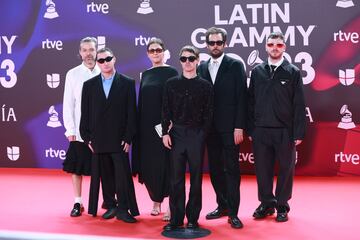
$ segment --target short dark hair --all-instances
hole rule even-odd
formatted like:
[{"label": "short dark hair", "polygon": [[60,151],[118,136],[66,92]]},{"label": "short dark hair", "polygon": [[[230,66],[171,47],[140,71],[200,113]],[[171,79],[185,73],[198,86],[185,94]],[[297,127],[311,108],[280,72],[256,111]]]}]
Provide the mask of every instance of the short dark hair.
[{"label": "short dark hair", "polygon": [[183,47],[182,47],[179,53],[179,57],[181,57],[183,52],[189,52],[193,54],[194,54],[197,59],[199,58],[199,50],[195,47],[191,45],[187,45]]},{"label": "short dark hair", "polygon": [[107,47],[103,47],[105,48],[101,48],[101,49],[97,51],[97,55],[100,53],[109,52],[113,57],[114,55],[113,51],[109,48]]},{"label": "short dark hair", "polygon": [[284,41],[285,43],[285,38],[282,32],[273,32],[267,37],[267,41],[269,39],[280,39]]},{"label": "short dark hair", "polygon": [[93,42],[95,45],[95,49],[97,49],[97,39],[93,37],[86,37],[80,40],[80,44],[79,48],[81,49],[81,45],[82,43],[86,43]]},{"label": "short dark hair", "polygon": [[222,35],[222,39],[224,42],[225,43],[227,38],[227,34],[226,30],[222,28],[212,27],[208,29],[205,34],[206,38],[206,42],[210,41],[209,40],[209,36],[213,34],[220,34]]},{"label": "short dark hair", "polygon": [[163,42],[160,38],[154,37],[153,38],[152,37],[147,45],[147,50],[149,50],[150,45],[155,44],[159,44],[164,51],[165,49],[166,51],[165,46]]}]

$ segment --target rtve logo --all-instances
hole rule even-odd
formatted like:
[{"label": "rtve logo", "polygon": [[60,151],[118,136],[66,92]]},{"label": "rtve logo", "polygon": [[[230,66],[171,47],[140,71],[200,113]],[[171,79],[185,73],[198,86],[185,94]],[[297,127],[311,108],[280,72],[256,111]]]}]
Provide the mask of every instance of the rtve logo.
[{"label": "rtve logo", "polygon": [[52,41],[52,40],[47,39],[43,41],[42,42],[42,49],[55,49],[59,51],[61,51],[63,48],[63,42],[60,40],[56,40]]},{"label": "rtve logo", "polygon": [[153,37],[143,37],[141,34],[140,36],[135,38],[135,46],[141,45],[139,46],[146,46]]},{"label": "rtve logo", "polygon": [[109,12],[109,5],[106,3],[101,3],[97,4],[97,3],[92,2],[89,4],[87,4],[87,12],[90,13],[90,12],[95,13],[100,12],[104,14],[108,14]]},{"label": "rtve logo", "polygon": [[[254,154],[252,153],[239,153],[239,162],[249,162],[250,164],[254,164]],[[295,155],[295,163],[297,163],[298,159],[298,153],[296,150]]]},{"label": "rtve logo", "polygon": [[334,35],[333,39],[336,43],[336,41],[345,42],[349,42],[349,41],[355,44],[355,43],[359,43],[359,33],[355,32],[351,32],[345,33],[347,32],[342,32],[340,29],[339,32],[335,32]]},{"label": "rtve logo", "polygon": [[350,163],[354,165],[359,165],[360,156],[357,154],[353,154],[349,153],[349,154],[341,152],[336,154],[335,155],[335,162],[346,163]]},{"label": "rtve logo", "polygon": [[45,157],[48,158],[60,158],[61,160],[65,160],[66,156],[66,151],[61,149],[60,150],[58,149],[53,149],[51,146],[50,148],[45,150]]}]

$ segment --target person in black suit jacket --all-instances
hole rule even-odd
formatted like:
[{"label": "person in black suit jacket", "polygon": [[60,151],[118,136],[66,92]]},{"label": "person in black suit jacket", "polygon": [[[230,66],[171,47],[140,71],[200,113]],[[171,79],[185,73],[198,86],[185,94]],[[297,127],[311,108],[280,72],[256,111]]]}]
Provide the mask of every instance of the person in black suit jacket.
[{"label": "person in black suit jacket", "polygon": [[214,114],[212,127],[207,140],[207,147],[211,182],[215,191],[218,206],[214,211],[207,214],[206,219],[215,219],[228,215],[228,221],[233,228],[242,228],[243,224],[237,216],[240,202],[240,184],[239,145],[243,140],[243,130],[245,129],[246,115],[246,75],[243,64],[239,61],[224,54],[224,49],[226,46],[226,38],[227,34],[225,30],[220,28],[212,27],[207,30],[206,35],[206,43],[211,56],[209,60],[201,63],[198,68],[199,75],[213,84],[214,94]]},{"label": "person in black suit jacket", "polygon": [[[96,217],[97,211],[100,177],[103,185],[104,197],[104,202],[108,206],[108,210],[103,214],[103,218],[108,219],[115,217],[120,220],[130,223],[136,222],[135,216],[139,215],[129,161],[128,155],[129,147],[136,130],[136,107],[135,84],[133,80],[126,76],[117,72],[114,66],[116,59],[112,51],[108,48],[103,48],[98,51],[97,56],[97,63],[101,70],[101,74],[87,81],[83,87],[82,96],[80,130],[81,136],[93,152],[91,183],[90,182],[89,213]],[[114,199],[115,193],[117,201]]]}]

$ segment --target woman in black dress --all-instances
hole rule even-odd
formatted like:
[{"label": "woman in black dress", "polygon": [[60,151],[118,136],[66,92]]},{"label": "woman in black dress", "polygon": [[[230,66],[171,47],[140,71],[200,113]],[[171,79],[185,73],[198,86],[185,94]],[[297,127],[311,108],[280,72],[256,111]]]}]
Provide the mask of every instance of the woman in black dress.
[{"label": "woman in black dress", "polygon": [[[166,81],[171,77],[178,75],[176,69],[164,63],[165,48],[161,39],[157,38],[152,38],[147,45],[147,54],[153,66],[142,73],[139,93],[138,106],[138,135],[134,145],[133,158],[133,170],[134,174],[138,173],[140,183],[144,183],[148,191],[150,197],[154,204],[150,215],[156,216],[161,213],[161,204],[165,197],[169,196],[169,165],[168,152],[162,144],[162,139],[158,134],[154,127],[161,123],[161,115],[163,88]],[[164,215],[163,220],[170,221],[170,212],[169,208]]]}]

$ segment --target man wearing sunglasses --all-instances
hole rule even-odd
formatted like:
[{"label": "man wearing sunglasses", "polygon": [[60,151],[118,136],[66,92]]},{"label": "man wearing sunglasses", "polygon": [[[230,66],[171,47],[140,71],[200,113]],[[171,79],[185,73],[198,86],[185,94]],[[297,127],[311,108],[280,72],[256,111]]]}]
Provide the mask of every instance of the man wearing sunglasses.
[{"label": "man wearing sunglasses", "polygon": [[207,141],[207,147],[211,182],[216,194],[217,208],[213,211],[206,215],[206,219],[215,219],[224,216],[228,216],[228,222],[234,228],[242,228],[243,224],[237,216],[240,202],[240,182],[239,145],[243,140],[243,131],[245,128],[246,116],[246,75],[243,64],[239,61],[224,54],[224,49],[226,46],[226,40],[227,34],[225,30],[220,28],[212,27],[207,30],[206,35],[206,43],[211,56],[209,60],[201,63],[198,69],[199,75],[213,84],[214,94],[214,112],[213,123]]},{"label": "man wearing sunglasses", "polygon": [[[129,147],[136,130],[136,108],[135,85],[134,80],[116,71],[114,66],[116,59],[112,51],[108,48],[103,48],[98,51],[97,56],[97,63],[102,73],[84,83],[82,95],[80,131],[82,137],[93,153],[91,183],[90,182],[89,214],[96,216],[97,210],[100,178],[103,186],[105,205],[109,208],[102,216],[105,219],[110,219],[116,216],[117,219],[128,223],[132,223],[136,222],[135,216],[139,215],[131,172],[130,168],[128,155]],[[115,193],[117,201],[114,198]]]},{"label": "man wearing sunglasses", "polygon": [[[275,207],[277,211],[276,222],[284,222],[288,220],[288,213],[290,209],[288,202],[292,195],[293,179],[295,164],[296,146],[302,142],[305,134],[305,107],[303,89],[303,83],[300,71],[297,67],[288,62],[283,56],[286,47],[283,33],[275,32],[268,36],[265,48],[269,58],[252,70],[249,91],[249,102],[248,109],[249,111],[248,132],[252,141],[255,163],[255,169],[258,186],[258,198],[261,203],[252,215],[256,219],[262,219],[275,213]],[[275,194],[273,192],[274,169],[275,161],[278,161],[278,173]]]},{"label": "man wearing sunglasses", "polygon": [[[162,110],[162,119],[163,143],[166,148],[170,149],[170,204],[171,216],[170,223],[165,226],[163,230],[172,231],[183,227],[185,213],[188,222],[186,227],[190,229],[196,229],[199,227],[198,222],[199,215],[202,207],[202,179],[203,157],[205,145],[205,135],[208,130],[212,120],[213,98],[213,93],[211,84],[197,75],[196,70],[199,59],[199,50],[192,46],[184,46],[180,52],[180,59],[182,70],[182,76],[171,77],[166,83],[164,90]],[[188,162],[190,174],[190,192],[188,201],[185,209],[185,180],[186,162]],[[172,129],[169,128],[172,122]]]}]

